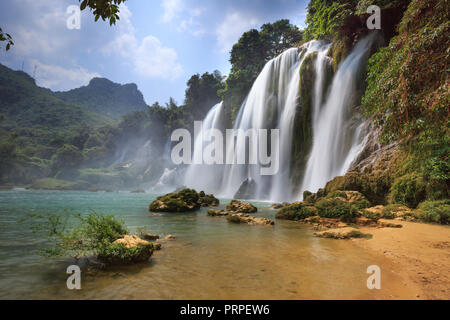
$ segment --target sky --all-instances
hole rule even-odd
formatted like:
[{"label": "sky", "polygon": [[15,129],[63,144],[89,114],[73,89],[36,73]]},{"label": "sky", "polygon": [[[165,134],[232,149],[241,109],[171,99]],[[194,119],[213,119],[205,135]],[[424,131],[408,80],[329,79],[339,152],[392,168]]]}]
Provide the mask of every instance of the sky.
[{"label": "sky", "polygon": [[0,27],[12,36],[15,44],[9,51],[0,50],[0,63],[16,70],[22,70],[35,77],[37,84],[55,91],[65,91],[88,84],[93,77],[104,77],[118,83],[136,83],[148,105],[158,101],[163,104],[173,97],[179,104],[183,103],[186,83],[193,74],[218,70],[226,76],[230,69],[229,52],[243,32],[280,19],[288,19],[303,29],[308,0],[221,0],[127,0],[120,8],[120,19],[115,26],[101,20],[95,23],[93,14],[87,10],[81,11],[80,29],[68,29],[67,22],[73,13],[67,10],[69,6],[79,5],[78,0],[1,0],[0,5]]}]

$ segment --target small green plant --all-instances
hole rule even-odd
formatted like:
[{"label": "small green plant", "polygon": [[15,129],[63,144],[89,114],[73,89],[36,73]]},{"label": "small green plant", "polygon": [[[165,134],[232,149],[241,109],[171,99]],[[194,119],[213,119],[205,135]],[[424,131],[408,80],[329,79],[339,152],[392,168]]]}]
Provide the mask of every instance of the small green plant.
[{"label": "small green plant", "polygon": [[421,203],[418,207],[418,215],[419,219],[425,222],[437,223],[441,224],[446,225],[450,224],[450,200],[446,200],[434,201],[426,201]]},{"label": "small green plant", "polygon": [[46,237],[49,245],[39,251],[43,256],[70,256],[78,258],[89,255],[105,256],[110,249],[109,246],[116,240],[128,233],[123,221],[112,215],[101,215],[93,211],[86,215],[65,211],[61,214],[38,215],[36,214],[32,215],[33,221],[32,226],[32,230],[37,233],[43,233]]}]

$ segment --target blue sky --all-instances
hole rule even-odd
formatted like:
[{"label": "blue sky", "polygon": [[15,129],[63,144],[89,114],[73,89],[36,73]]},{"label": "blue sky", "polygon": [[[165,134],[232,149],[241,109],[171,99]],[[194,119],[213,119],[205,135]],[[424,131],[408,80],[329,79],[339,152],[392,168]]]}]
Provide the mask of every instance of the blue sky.
[{"label": "blue sky", "polygon": [[78,0],[1,0],[0,5],[0,28],[12,35],[15,44],[9,52],[0,51],[0,63],[17,70],[23,69],[31,75],[35,74],[38,85],[55,90],[67,90],[87,84],[92,77],[101,76],[119,83],[135,82],[142,92],[147,103],[151,104],[156,101],[163,103],[168,101],[169,97],[174,97],[178,103],[182,103],[187,80],[195,73],[211,72],[217,69],[226,75],[230,70],[229,52],[242,33],[252,28],[257,28],[264,23],[273,22],[282,18],[287,18],[300,27],[304,27],[307,0],[232,0],[226,1],[204,0],[128,0],[121,7],[121,20],[113,27],[100,20],[95,24],[92,14],[85,10],[81,15],[81,29],[72,31],[65,26],[69,15],[66,11],[69,5],[78,5]]}]

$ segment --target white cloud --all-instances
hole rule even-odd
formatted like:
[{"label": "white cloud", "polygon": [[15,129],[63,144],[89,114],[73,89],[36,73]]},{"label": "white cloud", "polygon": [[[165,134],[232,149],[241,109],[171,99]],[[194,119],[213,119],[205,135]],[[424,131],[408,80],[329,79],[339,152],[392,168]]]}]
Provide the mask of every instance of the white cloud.
[{"label": "white cloud", "polygon": [[245,16],[244,13],[238,12],[233,12],[226,15],[224,21],[217,27],[216,32],[217,42],[219,47],[222,52],[227,52],[231,51],[233,44],[237,42],[241,35],[245,32],[260,25],[259,19],[251,16]]},{"label": "white cloud", "polygon": [[160,40],[154,36],[149,35],[142,39],[142,41],[138,40],[135,35],[135,30],[130,20],[131,13],[125,5],[122,5],[120,9],[121,15],[118,25],[119,29],[119,33],[117,37],[102,50],[104,54],[109,55],[116,53],[137,73],[145,77],[154,77],[172,80],[178,78],[184,72],[180,63],[179,63],[177,54],[174,49],[164,46]]},{"label": "white cloud", "polygon": [[31,60],[31,65],[35,67],[35,74],[37,85],[59,91],[69,90],[73,88],[82,86],[88,84],[91,79],[95,77],[100,77],[99,73],[95,73],[90,72],[84,68],[78,67],[71,69],[64,68],[56,65],[51,65],[42,63],[36,60]]},{"label": "white cloud", "polygon": [[162,19],[163,22],[171,22],[174,18],[178,16],[178,15],[184,8],[181,0],[163,0],[162,4],[161,4],[164,10],[163,16]]}]

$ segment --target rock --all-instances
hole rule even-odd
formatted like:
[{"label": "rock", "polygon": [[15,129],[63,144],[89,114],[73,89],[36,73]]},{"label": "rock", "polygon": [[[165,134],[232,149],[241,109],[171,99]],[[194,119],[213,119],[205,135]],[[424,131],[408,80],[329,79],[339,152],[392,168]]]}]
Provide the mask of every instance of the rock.
[{"label": "rock", "polygon": [[377,226],[377,221],[376,219],[372,219],[365,217],[359,217],[361,218],[357,218],[355,222],[357,225],[364,226]]},{"label": "rock", "polygon": [[312,224],[314,227],[314,229],[319,230],[337,228],[341,228],[348,227],[348,225],[347,224],[342,222],[338,219],[325,218],[318,216],[312,216],[305,219],[301,221],[305,223]]},{"label": "rock", "polygon": [[105,263],[110,264],[131,264],[135,263],[148,261],[152,254],[155,249],[155,245],[134,235],[125,235],[124,237],[116,240],[110,245],[103,249],[98,255],[98,259]]},{"label": "rock", "polygon": [[391,228],[401,228],[403,227],[402,224],[396,223],[391,222],[393,221],[383,219],[379,219],[377,225],[379,226],[377,227],[386,228],[384,227]]},{"label": "rock", "polygon": [[201,207],[213,207],[218,206],[220,202],[219,201],[217,198],[215,198],[213,194],[205,194],[202,190],[201,192],[200,190],[198,203],[199,203]]},{"label": "rock", "polygon": [[219,210],[209,209],[207,214],[209,215],[207,216],[228,216],[230,213],[230,211],[223,210]]},{"label": "rock", "polygon": [[238,213],[231,213],[227,218],[228,221],[234,223],[245,223],[251,225],[274,225],[274,221],[273,220],[259,217],[253,217],[248,214]]},{"label": "rock", "polygon": [[160,240],[172,240],[176,239],[176,236],[172,235],[171,236],[170,234],[165,236]]},{"label": "rock", "polygon": [[159,197],[149,205],[149,211],[164,212],[186,212],[198,210],[202,205],[203,207],[210,206],[218,206],[220,201],[211,194],[206,195],[202,190],[199,194],[193,189],[184,189],[177,192],[170,193]]},{"label": "rock", "polygon": [[361,238],[368,237],[371,235],[365,234],[354,228],[350,227],[344,227],[346,228],[341,228],[331,229],[323,231],[315,232],[314,235],[318,237],[340,239]]},{"label": "rock", "polygon": [[182,191],[167,194],[159,197],[149,205],[149,211],[164,212],[185,212],[198,210],[200,208],[200,204],[198,203],[199,197],[198,193],[192,189],[183,189]]},{"label": "rock", "polygon": [[147,233],[144,233],[140,235],[142,239],[149,241],[153,241],[158,239],[160,238],[159,235]]},{"label": "rock", "polygon": [[122,238],[118,239],[113,242],[113,244],[123,244],[124,247],[128,249],[133,248],[139,245],[151,245],[151,243],[145,240],[144,240],[137,236],[133,235],[126,235]]},{"label": "rock", "polygon": [[275,209],[277,210],[289,205],[289,203],[287,202],[283,202],[281,203],[273,203],[270,207],[271,209]]},{"label": "rock", "polygon": [[257,212],[257,208],[250,203],[245,202],[237,200],[233,200],[226,206],[227,211],[229,211],[241,213],[253,213]]},{"label": "rock", "polygon": [[296,221],[304,219],[313,216],[317,215],[317,209],[313,206],[309,204],[302,202],[295,202],[280,209],[276,214],[275,218],[278,219],[292,220]]},{"label": "rock", "polygon": [[356,191],[342,191],[338,190],[331,193],[316,202],[315,206],[318,210],[318,215],[322,217],[329,218],[338,218],[344,221],[352,222],[360,216],[359,210],[370,207],[370,203],[360,192]]},{"label": "rock", "polygon": [[239,199],[250,199],[255,198],[255,194],[257,186],[255,181],[253,179],[249,178],[245,180],[244,180],[236,193],[235,192],[234,198]]}]

